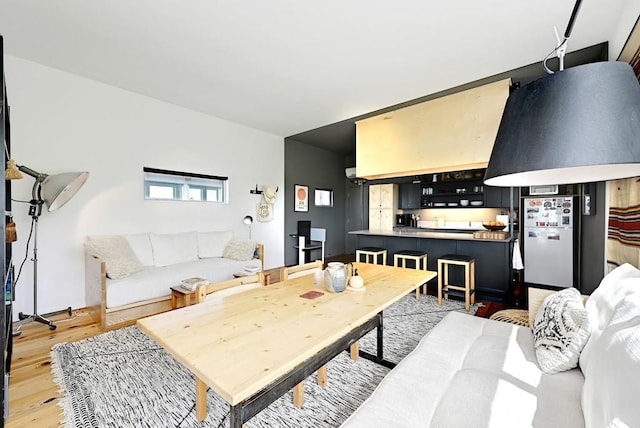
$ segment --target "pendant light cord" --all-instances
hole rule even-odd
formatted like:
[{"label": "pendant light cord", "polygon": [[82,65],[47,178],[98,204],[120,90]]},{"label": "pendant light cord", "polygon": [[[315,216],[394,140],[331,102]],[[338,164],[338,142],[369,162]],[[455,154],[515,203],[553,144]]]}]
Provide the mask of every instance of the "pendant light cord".
[{"label": "pendant light cord", "polygon": [[554,71],[550,69],[547,65],[548,60],[554,55],[558,56],[560,62],[560,66],[559,71],[563,71],[564,67],[564,57],[567,43],[573,29],[574,24],[582,2],[582,0],[577,0],[572,11],[564,36],[563,40],[559,42],[558,46],[551,51],[543,60],[543,66],[545,70],[548,74],[554,74]]}]

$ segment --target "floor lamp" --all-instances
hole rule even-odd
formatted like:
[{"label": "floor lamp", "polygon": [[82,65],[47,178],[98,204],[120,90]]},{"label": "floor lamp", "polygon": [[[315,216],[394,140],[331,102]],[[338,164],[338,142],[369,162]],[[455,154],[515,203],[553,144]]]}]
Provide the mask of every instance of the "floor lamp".
[{"label": "floor lamp", "polygon": [[38,288],[37,275],[38,270],[37,265],[38,261],[37,254],[38,220],[42,212],[42,206],[46,203],[49,211],[54,211],[62,206],[75,195],[88,178],[89,172],[74,172],[49,175],[37,172],[25,166],[18,166],[19,170],[34,178],[35,182],[32,189],[32,198],[30,202],[29,214],[32,218],[34,228],[33,265],[33,314],[27,316],[21,312],[18,315],[20,320],[36,321],[45,324],[49,325],[50,330],[55,330],[56,326],[53,322],[38,314],[37,307],[37,292]]}]

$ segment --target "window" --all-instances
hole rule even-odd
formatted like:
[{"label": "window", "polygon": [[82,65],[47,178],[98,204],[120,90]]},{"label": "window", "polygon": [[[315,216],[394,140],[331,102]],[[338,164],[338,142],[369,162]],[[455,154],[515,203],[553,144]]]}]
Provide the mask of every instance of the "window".
[{"label": "window", "polygon": [[213,176],[201,174],[166,170],[144,167],[144,189],[145,199],[164,200],[198,201],[217,202],[225,203],[228,199],[228,177]]},{"label": "window", "polygon": [[315,188],[315,206],[322,207],[333,207],[333,193],[332,189],[327,189]]}]

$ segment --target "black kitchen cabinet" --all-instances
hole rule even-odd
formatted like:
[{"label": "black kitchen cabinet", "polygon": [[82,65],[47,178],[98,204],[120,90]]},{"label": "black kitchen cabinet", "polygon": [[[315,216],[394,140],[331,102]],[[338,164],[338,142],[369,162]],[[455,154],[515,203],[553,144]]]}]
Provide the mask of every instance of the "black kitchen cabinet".
[{"label": "black kitchen cabinet", "polygon": [[471,208],[484,206],[484,189],[483,180],[485,169],[468,170],[433,174],[430,181],[423,182],[421,194],[421,208],[452,208],[467,207]]},{"label": "black kitchen cabinet", "polygon": [[402,183],[399,187],[399,209],[420,209],[420,203],[421,191],[422,191],[420,183]]},{"label": "black kitchen cabinet", "polygon": [[[437,261],[439,257],[448,254],[463,254],[473,257],[476,261],[476,299],[504,302],[509,291],[511,272],[510,247],[513,241],[507,240],[500,240],[421,238],[399,235],[389,235],[357,234],[358,247],[374,246],[384,248],[388,250],[387,265],[393,265],[393,255],[400,250],[420,250],[426,252],[428,256],[428,270],[437,271]],[[450,283],[462,284],[463,278],[463,270],[452,267],[449,272]],[[437,278],[429,282],[430,290],[437,291]]]},{"label": "black kitchen cabinet", "polygon": [[[484,186],[484,204],[486,207],[497,208],[509,208],[511,200],[511,192],[515,189],[511,187],[506,187]],[[514,193],[514,203],[517,207],[517,200],[515,197],[516,193]]]}]

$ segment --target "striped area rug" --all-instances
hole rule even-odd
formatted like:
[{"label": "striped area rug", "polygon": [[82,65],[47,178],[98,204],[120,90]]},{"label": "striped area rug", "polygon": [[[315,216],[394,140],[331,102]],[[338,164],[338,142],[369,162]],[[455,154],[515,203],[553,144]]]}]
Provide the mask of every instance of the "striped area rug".
[{"label": "striped area rug", "polygon": [[[227,404],[209,389],[208,396],[208,418],[201,424],[195,417],[195,381],[193,375],[167,353],[155,342],[136,327],[128,327],[76,342],[59,344],[52,349],[52,368],[55,380],[64,394],[60,404],[64,410],[66,427],[229,427]],[[389,370],[362,358],[354,363],[344,351],[328,364],[328,384],[326,388],[318,387],[314,374],[305,383],[305,403],[302,409],[293,406],[291,390],[249,421],[249,427],[337,427],[367,398]],[[422,296],[418,301],[411,295],[407,295],[384,312],[385,358],[398,362],[411,351],[422,337],[450,310],[465,312],[463,302],[445,300],[443,306],[438,306],[434,296]],[[371,352],[375,352],[375,331],[360,340],[361,348]]]}]

